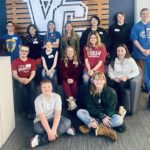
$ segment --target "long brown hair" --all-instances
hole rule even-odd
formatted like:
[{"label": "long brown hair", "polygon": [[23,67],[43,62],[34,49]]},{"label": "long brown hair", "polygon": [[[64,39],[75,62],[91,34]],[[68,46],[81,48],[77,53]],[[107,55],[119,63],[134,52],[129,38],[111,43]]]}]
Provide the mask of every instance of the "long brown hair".
[{"label": "long brown hair", "polygon": [[[97,76],[99,80],[100,79],[101,81],[101,79],[105,80],[105,85],[103,86],[106,86],[107,81],[104,73],[102,72],[95,72],[93,76],[92,75],[92,80],[93,81]],[[97,90],[95,84],[93,82],[91,83],[91,87],[90,90],[92,95],[96,95],[100,92],[98,91]]]},{"label": "long brown hair", "polygon": [[56,30],[56,26],[55,22],[51,20],[52,21],[48,21],[47,26],[47,35],[50,31],[49,26],[51,22],[55,27],[53,32],[57,31]]},{"label": "long brown hair", "polygon": [[[68,46],[65,51],[65,55],[63,60],[64,60],[65,67],[68,67],[68,59],[69,61],[67,54],[67,52],[68,48],[72,48],[74,52],[73,59],[73,61],[78,62],[78,58],[77,54],[74,48],[75,47],[69,46]],[[78,65],[78,64],[77,62],[76,68]]]},{"label": "long brown hair", "polygon": [[[131,56],[127,47],[124,43],[119,44],[116,48],[116,52],[117,54],[117,50],[119,47],[123,47],[126,51],[125,58],[130,58]],[[112,60],[110,64],[113,69],[114,69],[114,66],[115,60],[116,59]],[[118,57],[118,56],[117,55],[117,57]]]},{"label": "long brown hair", "polygon": [[91,36],[94,35],[96,36],[97,40],[96,44],[98,48],[99,47],[103,47],[104,45],[101,41],[101,39],[97,31],[91,31],[88,36],[87,44],[86,48],[88,51],[92,50],[92,45],[90,41]]},{"label": "long brown hair", "polygon": [[[75,32],[71,23],[72,22],[68,22],[65,24],[65,29],[68,24],[69,24],[72,26],[71,37],[72,38],[76,37],[75,36]],[[66,28],[65,31],[64,36],[67,40],[68,36],[67,38],[67,33]]]}]

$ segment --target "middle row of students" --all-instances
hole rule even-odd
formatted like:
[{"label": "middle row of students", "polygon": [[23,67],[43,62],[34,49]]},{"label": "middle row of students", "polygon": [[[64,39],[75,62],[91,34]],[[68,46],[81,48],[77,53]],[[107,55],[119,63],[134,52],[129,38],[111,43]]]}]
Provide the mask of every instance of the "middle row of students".
[{"label": "middle row of students", "polygon": [[[139,75],[139,69],[136,63],[132,57],[130,55],[128,49],[125,44],[120,44],[117,48],[116,50],[117,56],[115,60],[109,65],[107,71],[105,67],[106,56],[107,54],[105,46],[100,42],[100,38],[97,32],[96,31],[92,31],[89,35],[87,45],[84,49],[84,56],[85,66],[83,65],[82,64],[78,57],[77,52],[73,47],[69,46],[66,49],[65,54],[64,52],[64,57],[59,64],[59,68],[65,93],[66,93],[67,99],[72,100],[76,99],[78,94],[78,83],[79,79],[82,75],[82,69],[84,66],[83,73],[83,84],[86,89],[89,85],[91,80],[90,79],[93,75],[95,71],[99,71],[108,74],[110,80],[109,84],[113,87],[119,89],[118,95],[119,95],[120,100],[123,99],[125,92],[125,87],[129,86],[130,79],[134,78],[135,76]],[[58,52],[53,47],[51,42],[47,41],[45,46],[46,48],[42,55],[43,69],[42,74],[44,71],[44,76],[42,77],[47,77],[53,80],[54,82],[54,76],[56,72],[56,63],[57,65]]]}]

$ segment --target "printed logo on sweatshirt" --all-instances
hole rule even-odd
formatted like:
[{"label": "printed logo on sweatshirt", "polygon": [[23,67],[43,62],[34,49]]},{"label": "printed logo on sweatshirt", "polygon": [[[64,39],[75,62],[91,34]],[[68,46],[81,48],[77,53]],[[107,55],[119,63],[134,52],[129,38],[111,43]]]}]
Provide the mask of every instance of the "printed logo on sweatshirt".
[{"label": "printed logo on sweatshirt", "polygon": [[31,69],[31,64],[24,64],[26,65],[22,65],[18,66],[18,72],[22,72],[26,73],[30,71]]},{"label": "printed logo on sweatshirt", "polygon": [[89,57],[100,57],[101,53],[101,51],[89,51],[88,54]]},{"label": "printed logo on sweatshirt", "polygon": [[8,51],[9,52],[13,52],[15,50],[16,46],[16,40],[14,39],[7,39],[6,42],[6,47]]},{"label": "printed logo on sweatshirt", "polygon": [[141,32],[140,35],[140,37],[145,38],[146,38],[150,39],[150,28],[145,29],[147,30]]}]

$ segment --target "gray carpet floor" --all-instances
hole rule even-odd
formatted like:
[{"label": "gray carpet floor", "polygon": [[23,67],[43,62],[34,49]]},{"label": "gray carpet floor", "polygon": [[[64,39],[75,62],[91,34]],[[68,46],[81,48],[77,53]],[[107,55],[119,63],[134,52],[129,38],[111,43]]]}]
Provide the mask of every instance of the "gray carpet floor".
[{"label": "gray carpet floor", "polygon": [[[65,135],[61,137],[56,141],[45,146],[41,146],[34,149],[37,150],[150,150],[150,109],[147,109],[147,101],[148,95],[142,92],[141,96],[140,103],[139,107],[137,111],[134,115],[126,116],[125,119],[126,129],[127,127],[126,132],[122,133],[118,133],[118,140],[115,142],[110,141],[108,138],[104,137],[97,137],[93,134],[83,135],[78,131],[78,121],[75,115],[75,113],[70,113],[69,116],[70,114],[72,120],[72,124],[75,128],[77,133],[76,136],[73,136]],[[34,135],[32,128],[33,124],[32,121],[30,121],[24,118],[22,118],[18,115],[16,115],[16,127],[15,129],[7,141],[0,150],[29,150],[29,144],[30,140]]]}]

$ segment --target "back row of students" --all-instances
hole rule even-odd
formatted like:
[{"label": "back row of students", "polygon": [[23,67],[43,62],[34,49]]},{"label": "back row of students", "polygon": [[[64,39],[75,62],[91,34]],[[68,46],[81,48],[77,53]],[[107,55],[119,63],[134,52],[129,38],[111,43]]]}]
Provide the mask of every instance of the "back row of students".
[{"label": "back row of students", "polygon": [[[91,31],[97,31],[101,39],[101,42],[105,45],[107,50],[110,54],[110,58],[114,58],[115,54],[115,50],[117,45],[122,43],[126,44],[131,54],[132,48],[130,40],[130,35],[131,27],[127,24],[125,22],[125,15],[123,12],[119,12],[115,15],[114,24],[110,27],[109,31],[109,35],[103,28],[99,27],[100,23],[100,19],[96,16],[95,15],[91,17],[91,23],[90,27],[83,31],[81,38],[75,33],[71,23],[66,23],[65,27],[65,31],[64,34],[60,35],[60,33],[56,31],[56,26],[54,22],[53,21],[49,21],[47,25],[47,30],[46,34],[43,39],[38,33],[38,30],[36,26],[32,24],[28,26],[27,31],[27,35],[23,41],[23,44],[27,45],[31,48],[30,49],[29,57],[36,59],[37,57],[39,58],[41,53],[41,49],[43,46],[43,41],[50,40],[53,42],[53,47],[56,48],[60,48],[61,57],[63,57],[63,54],[67,46],[69,45],[73,46],[76,50],[78,55],[80,54],[80,57],[82,57],[83,49],[86,44],[87,44],[87,40],[88,36]],[[9,33],[5,35],[0,38],[5,41],[4,42],[6,55],[11,55],[7,53],[11,53],[13,58],[13,54],[14,56],[13,61],[18,55],[18,46],[22,44],[20,37],[16,35],[14,29],[15,31],[14,23],[10,21],[9,20],[6,27]],[[147,16],[147,13],[149,13],[149,9],[145,8],[141,10],[141,14],[142,21],[140,22],[141,28],[140,28],[143,32],[143,28],[145,24],[146,26],[144,27],[149,28],[149,16]],[[131,36],[131,40],[134,41],[137,37],[139,33],[136,32],[136,28],[137,24],[132,28]],[[143,40],[142,47],[145,42]],[[145,37],[140,37],[143,38]]]},{"label": "back row of students", "polygon": [[[99,27],[100,23],[100,19],[96,16],[95,15],[91,17],[91,26],[85,30],[82,34],[81,38],[75,33],[71,24],[72,23],[66,23],[65,28],[65,33],[61,36],[60,37],[60,33],[56,31],[56,26],[54,22],[53,21],[49,21],[47,25],[47,32],[45,36],[44,37],[44,41],[48,40],[48,39],[52,41],[53,43],[53,47],[61,49],[60,50],[61,57],[63,57],[64,52],[67,46],[70,45],[74,47],[81,59],[83,59],[83,49],[86,44],[87,44],[87,40],[88,36],[91,31],[97,31],[101,39],[101,41],[105,46],[107,50],[107,53],[110,57],[112,60],[116,55],[115,50],[117,45],[123,43],[128,47],[130,54],[132,53],[132,43],[130,42],[130,38],[133,43],[133,55],[134,57],[138,62],[141,66],[142,70],[143,70],[143,60],[149,56],[149,51],[148,51],[150,43],[149,38],[149,17],[149,9],[147,8],[143,8],[140,13],[141,19],[141,21],[134,25],[132,29],[132,31],[129,25],[125,23],[125,14],[122,12],[118,12],[115,16],[114,23],[111,27],[110,25],[109,34],[107,34],[107,33],[103,28]],[[21,39],[16,33],[15,35],[15,30],[14,23],[9,21],[6,27],[8,31],[8,33],[0,38],[2,41],[1,45],[4,45],[4,51],[5,55],[11,55],[12,59],[13,60],[18,57],[19,44],[20,45],[22,44]],[[29,56],[30,57],[34,59],[40,58],[41,50],[43,46],[43,39],[38,33],[38,31],[35,25],[29,25],[28,29],[27,30],[27,35],[23,41],[24,44],[29,46],[30,47],[30,51]],[[130,33],[131,30],[131,35]]]}]

